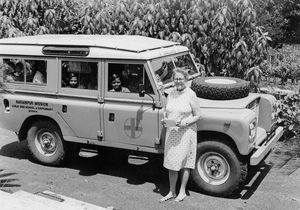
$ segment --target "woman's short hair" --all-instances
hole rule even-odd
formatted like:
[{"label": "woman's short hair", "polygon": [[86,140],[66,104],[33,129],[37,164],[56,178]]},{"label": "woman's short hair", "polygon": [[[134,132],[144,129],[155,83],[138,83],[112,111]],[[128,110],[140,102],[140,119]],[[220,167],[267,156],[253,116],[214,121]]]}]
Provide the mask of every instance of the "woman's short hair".
[{"label": "woman's short hair", "polygon": [[172,79],[174,79],[176,73],[179,73],[183,75],[185,80],[187,81],[188,79],[188,75],[189,77],[188,71],[180,68],[176,68],[173,70]]}]

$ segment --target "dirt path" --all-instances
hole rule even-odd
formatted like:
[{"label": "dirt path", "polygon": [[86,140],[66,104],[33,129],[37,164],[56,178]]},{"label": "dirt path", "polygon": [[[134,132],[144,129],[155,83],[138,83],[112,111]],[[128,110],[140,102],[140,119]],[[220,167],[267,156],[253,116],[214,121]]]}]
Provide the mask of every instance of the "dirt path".
[{"label": "dirt path", "polygon": [[266,160],[264,163],[256,167],[250,168],[249,182],[234,195],[228,198],[221,198],[205,195],[198,192],[190,183],[188,188],[190,196],[188,196],[184,202],[178,203],[172,201],[163,204],[157,203],[161,196],[166,194],[168,189],[168,182],[167,171],[162,167],[161,158],[156,158],[143,165],[134,165],[128,164],[127,159],[121,157],[123,153],[115,150],[108,156],[99,156],[91,158],[83,158],[79,157],[75,158],[69,163],[63,167],[46,167],[33,162],[27,149],[26,142],[18,143],[15,134],[0,129],[0,189],[7,191],[14,192],[18,190],[24,190],[28,192],[35,193],[41,191],[48,190],[104,207],[113,206],[117,209],[150,209],[231,209],[245,210],[256,209],[275,209],[293,210],[300,209],[300,142],[299,138],[295,138],[287,142],[278,142],[275,149]]}]

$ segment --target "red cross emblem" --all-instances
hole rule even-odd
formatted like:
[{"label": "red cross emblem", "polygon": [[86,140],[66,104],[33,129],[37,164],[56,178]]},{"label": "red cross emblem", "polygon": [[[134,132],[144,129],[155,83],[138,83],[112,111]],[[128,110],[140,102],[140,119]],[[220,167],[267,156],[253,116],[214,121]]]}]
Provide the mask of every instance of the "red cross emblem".
[{"label": "red cross emblem", "polygon": [[141,122],[140,120],[136,120],[136,118],[130,118],[126,120],[124,126],[124,130],[127,136],[131,138],[139,138],[141,136],[143,128],[142,127]]}]

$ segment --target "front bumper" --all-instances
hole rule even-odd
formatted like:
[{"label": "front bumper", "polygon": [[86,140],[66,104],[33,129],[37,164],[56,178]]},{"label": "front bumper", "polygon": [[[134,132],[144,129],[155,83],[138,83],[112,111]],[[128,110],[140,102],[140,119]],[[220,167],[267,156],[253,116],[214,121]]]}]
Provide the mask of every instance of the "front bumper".
[{"label": "front bumper", "polygon": [[279,126],[274,132],[276,133],[273,135],[271,135],[271,137],[266,139],[260,146],[258,146],[256,151],[251,155],[250,160],[250,165],[258,165],[264,158],[274,146],[276,142],[280,139],[283,134],[283,127]]}]

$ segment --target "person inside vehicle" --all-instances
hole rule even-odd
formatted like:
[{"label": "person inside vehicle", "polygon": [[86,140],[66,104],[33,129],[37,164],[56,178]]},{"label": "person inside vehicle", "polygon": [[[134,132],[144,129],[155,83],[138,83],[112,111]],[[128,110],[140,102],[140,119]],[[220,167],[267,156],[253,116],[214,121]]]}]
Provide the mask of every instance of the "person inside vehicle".
[{"label": "person inside vehicle", "polygon": [[97,77],[91,77],[89,82],[87,86],[87,89],[94,90],[98,89],[97,88]]},{"label": "person inside vehicle", "polygon": [[24,67],[22,63],[21,62],[17,62],[15,66],[16,66],[14,74],[15,78],[15,81],[23,81],[24,79]]},{"label": "person inside vehicle", "polygon": [[14,76],[15,68],[15,64],[13,62],[9,61],[7,61],[6,64],[5,75],[4,80],[7,82],[11,82],[15,81],[15,74]]},{"label": "person inside vehicle", "polygon": [[46,83],[46,79],[45,74],[46,74],[45,69],[46,69],[45,65],[42,64],[44,63],[37,62],[36,65],[36,69],[37,69],[34,75],[33,79],[33,83],[40,84]]},{"label": "person inside vehicle", "polygon": [[113,74],[111,80],[112,89],[108,91],[115,92],[129,92],[131,91],[127,88],[122,86],[122,84],[120,76],[117,74]]},{"label": "person inside vehicle", "polygon": [[69,83],[67,87],[72,88],[78,88],[78,77],[75,73],[71,73],[69,77]]}]

